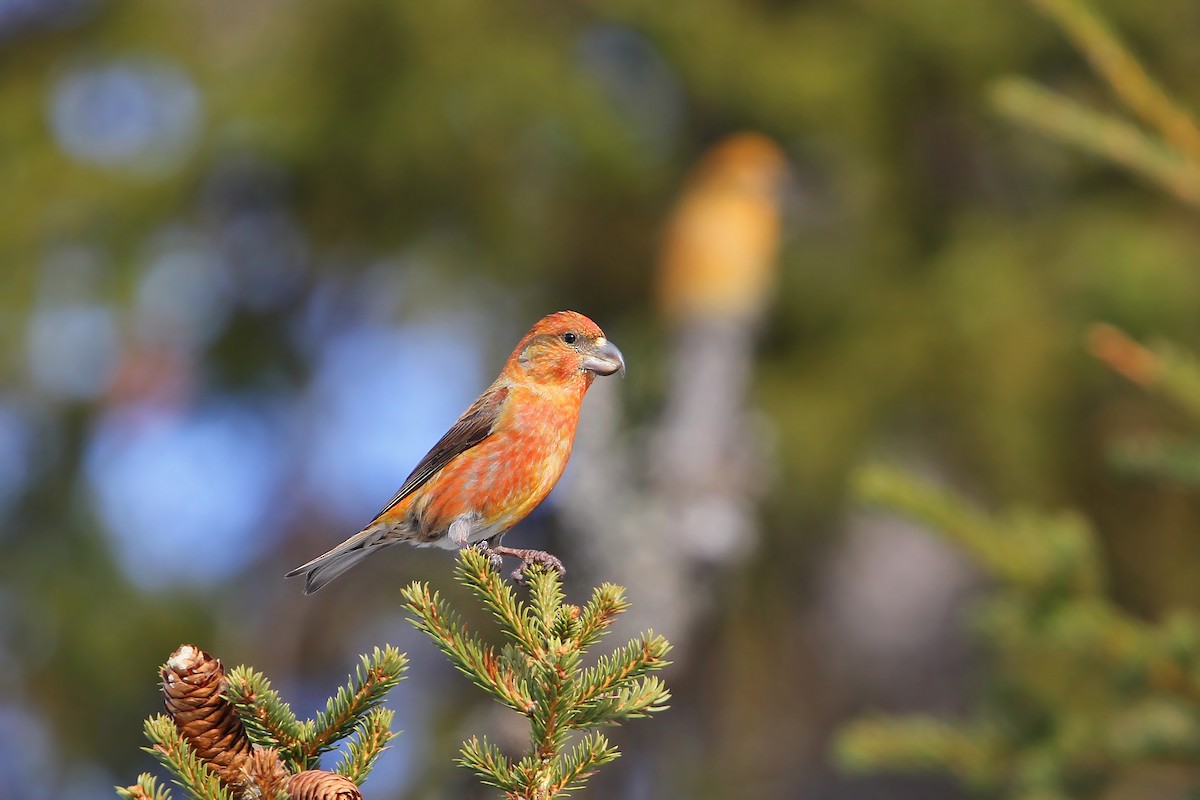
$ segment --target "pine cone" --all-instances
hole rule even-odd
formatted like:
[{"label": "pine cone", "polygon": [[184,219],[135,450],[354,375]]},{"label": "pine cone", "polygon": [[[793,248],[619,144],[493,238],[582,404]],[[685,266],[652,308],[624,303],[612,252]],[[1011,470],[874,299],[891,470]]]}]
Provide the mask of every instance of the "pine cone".
[{"label": "pine cone", "polygon": [[169,659],[161,672],[164,703],[181,734],[200,758],[209,763],[227,786],[235,789],[240,787],[245,779],[244,771],[251,755],[251,743],[233,705],[222,695],[226,685],[225,674],[219,660],[191,645],[182,645]]},{"label": "pine cone", "polygon": [[362,800],[362,795],[357,785],[347,778],[338,774],[322,770],[307,770],[293,776],[288,785],[289,800]]},{"label": "pine cone", "polygon": [[247,797],[275,800],[281,790],[286,788],[289,775],[276,750],[255,746],[250,757],[246,759],[244,784]]}]

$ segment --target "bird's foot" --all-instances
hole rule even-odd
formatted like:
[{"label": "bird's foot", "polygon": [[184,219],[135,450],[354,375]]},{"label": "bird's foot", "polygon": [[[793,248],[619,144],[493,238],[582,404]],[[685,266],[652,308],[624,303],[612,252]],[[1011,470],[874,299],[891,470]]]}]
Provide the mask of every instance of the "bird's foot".
[{"label": "bird's foot", "polygon": [[489,547],[485,550],[495,567],[503,556],[509,556],[521,559],[521,563],[512,574],[512,578],[518,582],[525,582],[527,575],[527,571],[530,566],[538,564],[557,571],[560,576],[564,575],[566,570],[561,560],[548,552],[530,549],[513,548],[499,545]]},{"label": "bird's foot", "polygon": [[490,546],[486,540],[478,543],[474,546],[486,556],[492,569],[498,572],[503,568],[503,558],[502,554],[496,552],[496,549]]}]

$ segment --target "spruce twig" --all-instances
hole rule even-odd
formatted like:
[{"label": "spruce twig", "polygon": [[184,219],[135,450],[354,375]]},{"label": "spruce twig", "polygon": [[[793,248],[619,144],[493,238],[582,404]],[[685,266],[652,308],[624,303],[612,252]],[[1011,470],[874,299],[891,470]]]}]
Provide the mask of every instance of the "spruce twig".
[{"label": "spruce twig", "polygon": [[564,756],[560,772],[555,783],[551,788],[552,794],[565,793],[582,787],[585,780],[593,774],[599,767],[616,759],[620,754],[616,747],[612,746],[601,733],[589,733],[584,735],[569,753]]},{"label": "spruce twig", "polygon": [[1103,585],[1103,572],[1098,551],[1090,529],[1078,515],[1064,514],[1053,516],[1017,512],[995,521],[956,495],[899,469],[882,465],[870,465],[859,470],[855,478],[855,489],[860,498],[870,503],[903,513],[958,544],[991,573],[1002,580],[1042,591],[1052,591],[1064,587],[1086,592],[1096,591]]},{"label": "spruce twig", "polygon": [[249,667],[240,666],[230,671],[226,697],[234,704],[251,740],[259,746],[275,748],[294,770],[304,769],[301,744],[304,728],[290,707],[271,686],[265,675]]},{"label": "spruce twig", "polygon": [[1008,78],[997,83],[993,90],[993,102],[999,111],[1019,123],[1058,140],[1102,156],[1154,182],[1187,204],[1200,208],[1200,127],[1192,114],[1157,83],[1111,29],[1083,0],[1028,0],[1059,26],[1119,99],[1150,131],[1144,131],[1133,123],[1085,107],[1061,95],[1022,79]]},{"label": "spruce twig", "polygon": [[347,684],[339,688],[337,694],[328,701],[325,709],[318,712],[312,724],[304,726],[299,747],[307,767],[313,766],[321,753],[334,747],[337,742],[353,733],[359,720],[381,702],[388,691],[399,683],[407,666],[407,658],[393,646],[382,648],[376,647],[371,655],[360,656],[361,662]]},{"label": "spruce twig", "polygon": [[836,756],[842,767],[851,770],[889,770],[920,771],[940,769],[950,772],[976,790],[993,790],[1003,782],[1001,765],[987,747],[980,744],[990,738],[987,730],[961,726],[922,716],[857,720],[841,732],[837,743]]},{"label": "spruce twig", "polygon": [[463,563],[462,575],[465,582],[483,601],[501,626],[501,630],[517,645],[529,651],[536,651],[539,646],[536,625],[531,609],[517,599],[513,588],[485,561]]},{"label": "spruce twig", "polygon": [[206,762],[197,755],[181,734],[171,717],[159,713],[145,722],[145,735],[153,746],[143,749],[155,756],[176,777],[175,782],[196,800],[233,800],[233,796],[225,787],[216,771]]},{"label": "spruce twig", "polygon": [[[379,706],[385,694],[403,678],[407,658],[391,645],[364,656],[355,672],[313,719],[301,722],[261,673],[244,666],[225,674],[219,660],[190,645],[184,645],[171,656],[162,672],[164,698],[170,715],[158,715],[146,721],[145,734],[153,746],[145,749],[156,756],[190,797],[200,800],[346,800],[362,797],[357,785],[365,780],[394,735],[390,729],[394,713]],[[121,796],[138,800],[171,800],[171,794],[146,773],[133,786],[116,789]],[[353,735],[336,773],[313,768],[320,754]]]},{"label": "spruce twig", "polygon": [[1200,162],[1190,160],[1127,121],[1089,108],[1063,95],[1021,78],[1006,78],[996,83],[992,89],[991,98],[996,109],[1014,121],[1058,141],[1105,158],[1156,184],[1187,204],[1200,207]]},{"label": "spruce twig", "polygon": [[1171,401],[1196,422],[1200,422],[1200,360],[1191,352],[1167,342],[1156,342],[1146,347],[1115,326],[1101,323],[1093,326],[1088,333],[1088,345],[1090,352],[1116,372],[1142,387],[1155,392]]},{"label": "spruce twig", "polygon": [[[474,771],[484,783],[502,790],[508,798],[543,800],[575,790],[599,767],[620,755],[604,736],[589,729],[647,715],[666,708],[669,693],[660,679],[649,674],[663,667],[669,646],[666,640],[649,632],[585,668],[582,657],[627,606],[621,588],[608,583],[597,588],[583,609],[565,602],[560,576],[536,566],[529,571],[529,604],[520,603],[481,553],[467,548],[461,552],[455,575],[495,617],[509,642],[498,654],[467,630],[439,596],[422,583],[414,583],[403,592],[415,626],[427,634],[457,668],[499,702],[529,718],[531,751],[515,762],[481,737],[469,739],[461,748],[459,764]],[[573,746],[568,746],[574,732],[585,732]]]},{"label": "spruce twig", "polygon": [[[971,722],[954,724],[923,717],[868,719],[848,726],[838,739],[841,764],[855,770],[946,771],[990,796],[1045,800],[1106,795],[1126,772],[1175,762],[1192,765],[1200,753],[1200,618],[1180,612],[1156,625],[1136,618],[1101,593],[1098,539],[1076,515],[1009,514],[992,518],[950,494],[889,468],[870,468],[859,476],[859,492],[868,500],[929,525],[959,545],[985,569],[1000,579],[973,615],[975,626],[993,656],[995,673]],[[1185,202],[1200,208],[1200,128],[1186,110],[1157,85],[1107,26],[1080,0],[1029,0],[1062,28],[1126,107],[1149,129],[1092,110],[1024,81],[1006,80],[996,86],[994,98],[1003,113],[1059,140],[1099,154],[1150,179]],[[1091,353],[1138,386],[1163,394],[1200,422],[1200,359],[1170,344],[1144,346],[1111,325],[1095,325],[1088,334]],[[1126,460],[1157,473],[1193,480],[1200,474],[1200,448],[1143,442],[1149,449],[1125,453]]]},{"label": "spruce twig", "polygon": [[[1101,323],[1092,326],[1087,335],[1087,342],[1090,353],[1114,371],[1141,387],[1168,400],[1191,418],[1193,422],[1200,422],[1200,361],[1193,353],[1167,342],[1143,345],[1115,326]],[[1110,460],[1120,469],[1137,474],[1150,476],[1189,486],[1200,485],[1200,444],[1194,436],[1142,435],[1134,438],[1119,440],[1109,449]]]},{"label": "spruce twig", "polygon": [[392,710],[376,706],[356,723],[353,740],[347,745],[347,750],[334,771],[348,778],[356,784],[362,784],[387,746],[399,734],[390,729],[395,714]]},{"label": "spruce twig", "polygon": [[1200,162],[1200,129],[1188,111],[1175,101],[1148,73],[1137,58],[1132,54],[1108,25],[1080,0],[1029,0],[1032,4],[1053,20],[1088,60],[1094,71],[1102,77],[1126,106],[1146,124],[1157,131],[1179,153],[1195,162]]},{"label": "spruce twig", "polygon": [[474,737],[463,743],[457,763],[461,766],[473,770],[481,779],[484,784],[501,790],[509,797],[518,797],[523,788],[526,777],[518,773],[509,760],[498,747],[487,742],[486,738]]},{"label": "spruce twig", "polygon": [[[989,517],[953,495],[888,467],[864,469],[858,488],[871,501],[935,527],[999,580],[973,614],[974,626],[994,656],[996,677],[973,721],[958,725],[923,717],[887,718],[854,722],[838,737],[840,763],[854,770],[946,771],[985,793],[1011,798],[1080,796],[1072,786],[1103,786],[1129,765],[1151,762],[1190,762],[1200,754],[1200,668],[1200,621],[1181,613],[1153,626],[1120,609],[1100,592],[1096,537],[1076,515],[1037,515],[1026,512]],[[1057,575],[1058,580],[1028,580],[1015,578]],[[1007,543],[994,549],[991,539]],[[1080,704],[1066,698],[1086,698]]]},{"label": "spruce twig", "polygon": [[128,800],[172,800],[172,795],[169,788],[160,785],[158,779],[149,773],[141,773],[138,778],[137,783],[128,787],[117,787],[117,792],[119,796]]},{"label": "spruce twig", "polygon": [[501,703],[521,713],[526,713],[532,704],[525,679],[526,667],[515,657],[517,650],[502,651],[500,655],[463,629],[460,617],[452,611],[438,593],[431,591],[427,585],[415,582],[403,591],[407,607],[416,617],[414,624],[433,639],[435,644],[451,661],[455,667]]}]

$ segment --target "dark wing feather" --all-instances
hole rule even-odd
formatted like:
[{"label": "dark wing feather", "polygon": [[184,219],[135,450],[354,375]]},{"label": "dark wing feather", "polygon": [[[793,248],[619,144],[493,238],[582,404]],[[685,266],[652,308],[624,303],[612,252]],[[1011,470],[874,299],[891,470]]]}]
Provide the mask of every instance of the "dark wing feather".
[{"label": "dark wing feather", "polygon": [[493,431],[508,389],[503,386],[484,392],[420,461],[391,500],[375,517],[382,516],[423,485],[455,458],[485,440]]}]

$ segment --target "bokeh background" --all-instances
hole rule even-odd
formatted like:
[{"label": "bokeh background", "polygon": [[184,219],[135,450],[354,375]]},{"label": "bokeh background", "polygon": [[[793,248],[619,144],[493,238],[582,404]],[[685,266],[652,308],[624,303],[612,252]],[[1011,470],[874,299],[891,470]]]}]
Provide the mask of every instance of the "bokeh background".
[{"label": "bokeh background", "polygon": [[[372,644],[394,643],[414,662],[391,701],[403,731],[365,788],[373,798],[489,797],[451,763],[461,739],[483,731],[519,749],[522,721],[493,709],[405,621],[397,588],[418,577],[459,598],[447,554],[396,548],[310,598],[281,575],[359,528],[494,374],[521,333],[543,313],[567,307],[592,315],[627,355],[628,379],[596,382],[564,484],[508,541],[553,549],[569,563],[568,593],[581,599],[598,579],[628,584],[631,630],[652,626],[676,641],[672,710],[614,734],[626,754],[595,779],[584,797],[955,798],[963,792],[948,780],[844,775],[831,764],[830,741],[841,722],[867,711],[964,712],[987,670],[960,613],[985,584],[961,555],[910,525],[861,509],[848,494],[847,474],[881,456],[960,488],[987,506],[1078,507],[1100,530],[1117,602],[1146,619],[1200,603],[1196,494],[1115,470],[1104,453],[1112,437],[1180,424],[1170,409],[1114,376],[1086,353],[1085,333],[1096,320],[1190,344],[1200,341],[1200,235],[1193,212],[1108,164],[1043,140],[995,115],[986,98],[998,77],[1022,73],[1105,109],[1114,102],[1058,29],[1017,0],[753,0],[522,2],[0,0],[0,797],[102,799],[152,763],[139,749],[142,718],[159,709],[156,668],[181,641],[265,671],[301,714],[310,714]],[[1190,0],[1095,3],[1185,104],[1198,108],[1200,6]],[[698,264],[716,253],[737,266],[729,286]]]}]

